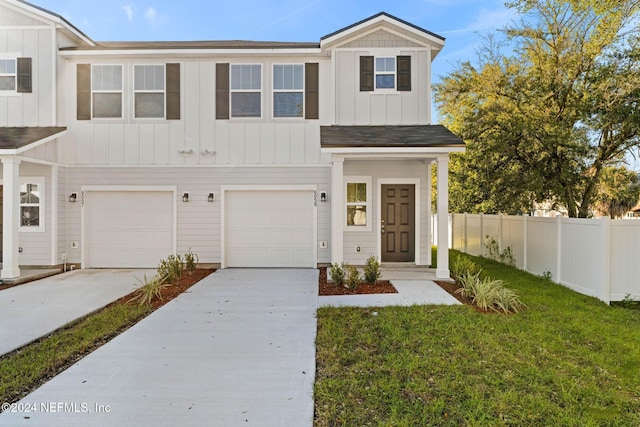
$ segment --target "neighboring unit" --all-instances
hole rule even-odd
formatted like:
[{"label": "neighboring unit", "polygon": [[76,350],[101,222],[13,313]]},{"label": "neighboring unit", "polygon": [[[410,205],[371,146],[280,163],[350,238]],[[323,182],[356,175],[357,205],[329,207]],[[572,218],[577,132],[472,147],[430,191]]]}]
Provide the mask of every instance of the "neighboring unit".
[{"label": "neighboring unit", "polygon": [[[193,250],[202,262],[228,267],[312,267],[336,261],[362,264],[371,253],[382,261],[431,265],[431,166],[437,164],[438,247],[447,248],[448,153],[464,151],[464,143],[441,125],[431,125],[431,63],[444,45],[444,38],[383,12],[326,36],[317,43],[227,41],[195,42],[95,42],[62,17],[22,0],[0,0],[0,157],[2,164],[2,279],[19,277],[21,266],[59,265],[63,262],[81,264],[82,268],[153,267],[168,254]],[[448,251],[438,251],[438,277],[448,277]]]}]

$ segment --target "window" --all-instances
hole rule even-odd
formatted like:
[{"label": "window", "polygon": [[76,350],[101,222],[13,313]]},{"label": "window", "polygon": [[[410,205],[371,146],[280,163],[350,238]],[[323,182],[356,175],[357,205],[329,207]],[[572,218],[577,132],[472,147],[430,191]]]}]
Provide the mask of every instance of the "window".
[{"label": "window", "polygon": [[16,91],[16,59],[0,59],[0,91]]},{"label": "window", "polygon": [[261,117],[261,65],[232,64],[230,68],[231,82],[230,89],[231,101],[231,117],[241,118],[244,117]]},{"label": "window", "polygon": [[371,181],[370,177],[346,177],[345,182],[346,210],[346,228],[351,229],[371,230],[371,213],[369,207]]},{"label": "window", "polygon": [[123,86],[122,69],[122,65],[93,65],[91,72],[92,102],[92,116],[95,118],[122,118],[122,90]]},{"label": "window", "polygon": [[396,61],[396,57],[377,57],[375,60],[375,89],[395,89]]},{"label": "window", "polygon": [[43,217],[44,205],[44,178],[32,178],[27,181],[20,183],[20,231],[44,231],[44,221]]},{"label": "window", "polygon": [[134,65],[134,118],[165,118],[165,65]]},{"label": "window", "polygon": [[274,117],[303,117],[304,103],[304,65],[274,65],[273,70],[273,101]]}]

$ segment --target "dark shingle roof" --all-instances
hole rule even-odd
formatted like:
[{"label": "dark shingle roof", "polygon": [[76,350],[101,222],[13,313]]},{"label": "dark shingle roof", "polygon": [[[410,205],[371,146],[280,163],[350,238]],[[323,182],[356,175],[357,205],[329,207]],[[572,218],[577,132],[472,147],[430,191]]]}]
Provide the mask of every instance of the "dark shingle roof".
[{"label": "dark shingle roof", "polygon": [[274,49],[299,49],[320,48],[320,44],[312,42],[283,42],[261,41],[228,40],[226,41],[130,41],[124,42],[120,41],[112,42],[97,42],[96,46],[92,47],[72,47],[60,49],[69,51],[74,50],[146,50],[169,49]]},{"label": "dark shingle roof", "polygon": [[444,41],[445,39],[444,37],[408,22],[394,16],[385,12],[381,12],[377,14],[367,18],[355,23],[336,31],[322,37],[321,36],[321,40],[329,38],[343,32],[372,20],[381,16],[385,16],[389,18],[397,21],[403,24],[411,27],[419,31]]},{"label": "dark shingle roof", "polygon": [[0,127],[0,149],[18,149],[30,144],[55,135],[64,131],[68,128],[64,127]]},{"label": "dark shingle roof", "polygon": [[321,126],[321,148],[351,148],[374,147],[378,148],[393,147],[403,148],[414,147],[465,147],[464,142],[445,127],[441,125],[418,125],[414,126]]}]

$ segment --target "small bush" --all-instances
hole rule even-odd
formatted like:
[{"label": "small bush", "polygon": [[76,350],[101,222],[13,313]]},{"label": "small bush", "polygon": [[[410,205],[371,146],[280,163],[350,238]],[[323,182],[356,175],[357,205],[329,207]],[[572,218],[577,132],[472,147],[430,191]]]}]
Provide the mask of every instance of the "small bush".
[{"label": "small bush", "polygon": [[496,299],[494,302],[494,307],[501,311],[505,313],[518,313],[526,309],[526,305],[521,302],[516,292],[501,285],[496,292]]},{"label": "small bush", "polygon": [[378,279],[381,277],[380,264],[375,256],[371,255],[366,261],[364,269],[364,281],[370,285],[375,285]]},{"label": "small bush", "polygon": [[451,273],[454,278],[458,278],[466,275],[470,275],[472,276],[480,273],[481,267],[469,258],[464,256],[458,256],[452,264],[451,269]]},{"label": "small bush", "polygon": [[185,254],[184,256],[185,264],[185,268],[189,274],[190,276],[194,272],[197,266],[198,260],[199,260],[197,254],[192,253],[190,248]]},{"label": "small bush", "polygon": [[355,290],[359,285],[361,280],[360,273],[356,267],[351,265],[346,265],[345,269],[347,274],[345,285],[348,289]]},{"label": "small bush", "polygon": [[476,293],[476,290],[480,281],[479,272],[474,274],[468,273],[464,273],[461,275],[457,276],[456,281],[460,288],[455,291],[457,293],[467,298],[473,299]]},{"label": "small bush", "polygon": [[345,267],[344,262],[340,264],[336,263],[331,265],[329,273],[330,273],[331,279],[337,286],[343,286],[344,284],[346,272],[345,274]]},{"label": "small bush", "polygon": [[516,293],[512,290],[504,287],[504,283],[500,280],[495,280],[488,277],[481,279],[479,272],[475,274],[463,274],[457,278],[457,282],[460,287],[456,292],[461,295],[472,300],[475,305],[482,309],[507,313],[518,313],[526,309],[526,305],[522,303]]},{"label": "small bush", "polygon": [[501,280],[497,280],[487,277],[476,282],[475,293],[473,296],[473,302],[480,308],[484,310],[491,310],[496,311],[494,304],[499,300],[499,288],[503,287],[503,283]]},{"label": "small bush", "polygon": [[150,304],[153,299],[157,298],[161,298],[161,290],[169,285],[164,283],[166,278],[158,275],[149,280],[148,280],[144,274],[144,280],[137,279],[142,285],[136,292],[136,294],[127,302],[129,303],[137,301],[141,305]]},{"label": "small bush", "polygon": [[498,261],[512,267],[515,267],[516,263],[515,257],[512,248],[509,246],[500,252],[499,243],[493,237],[486,235],[485,237],[486,241],[485,246],[487,253],[488,258],[495,261]]},{"label": "small bush", "polygon": [[183,260],[181,255],[175,255],[171,254],[165,259],[161,260],[159,265],[157,269],[157,273],[160,277],[164,278],[167,283],[171,284],[175,283],[180,280],[185,267]]}]

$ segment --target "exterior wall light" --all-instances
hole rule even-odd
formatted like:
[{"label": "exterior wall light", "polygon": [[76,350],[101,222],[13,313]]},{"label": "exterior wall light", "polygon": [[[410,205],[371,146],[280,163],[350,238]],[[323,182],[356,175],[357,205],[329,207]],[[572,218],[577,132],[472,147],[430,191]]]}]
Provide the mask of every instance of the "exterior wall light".
[{"label": "exterior wall light", "polygon": [[326,202],[327,200],[327,192],[325,191],[321,191],[320,194],[320,201],[322,202]]},{"label": "exterior wall light", "polygon": [[184,192],[182,197],[182,201],[186,203],[187,202],[189,201],[189,193]]},{"label": "exterior wall light", "polygon": [[212,202],[211,203],[215,201],[215,193],[211,192],[212,193],[209,193],[207,198],[208,202]]},{"label": "exterior wall light", "polygon": [[74,203],[77,201],[77,193],[71,193],[69,197],[69,202]]}]

